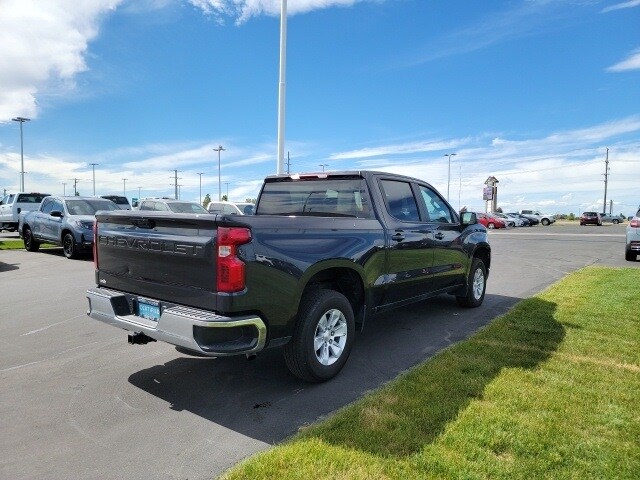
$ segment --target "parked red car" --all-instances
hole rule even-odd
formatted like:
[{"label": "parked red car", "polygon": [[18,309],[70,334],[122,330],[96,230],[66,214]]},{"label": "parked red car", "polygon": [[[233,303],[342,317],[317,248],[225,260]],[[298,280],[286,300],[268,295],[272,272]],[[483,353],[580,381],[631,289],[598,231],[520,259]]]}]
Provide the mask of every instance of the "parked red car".
[{"label": "parked red car", "polygon": [[506,228],[506,224],[501,218],[494,217],[489,214],[477,212],[476,215],[478,222],[485,226],[485,227],[489,229],[493,229]]},{"label": "parked red car", "polygon": [[580,226],[587,225],[593,225],[602,226],[602,218],[599,212],[583,212],[580,218]]}]

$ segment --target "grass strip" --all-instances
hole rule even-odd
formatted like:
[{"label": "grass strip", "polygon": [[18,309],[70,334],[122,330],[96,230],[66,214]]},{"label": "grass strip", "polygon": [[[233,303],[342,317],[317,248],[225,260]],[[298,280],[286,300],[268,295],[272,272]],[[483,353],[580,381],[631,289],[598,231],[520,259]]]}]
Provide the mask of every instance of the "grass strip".
[{"label": "grass strip", "polygon": [[223,479],[387,478],[391,479],[488,478],[522,479],[539,478],[594,478],[637,479],[640,465],[640,270],[590,267],[570,275],[537,296],[523,301],[466,341],[453,346],[321,422],[307,428],[283,444],[248,459],[222,475]]},{"label": "grass strip", "polygon": [[24,244],[22,240],[20,239],[0,239],[0,250],[11,250],[20,249],[24,248]]}]

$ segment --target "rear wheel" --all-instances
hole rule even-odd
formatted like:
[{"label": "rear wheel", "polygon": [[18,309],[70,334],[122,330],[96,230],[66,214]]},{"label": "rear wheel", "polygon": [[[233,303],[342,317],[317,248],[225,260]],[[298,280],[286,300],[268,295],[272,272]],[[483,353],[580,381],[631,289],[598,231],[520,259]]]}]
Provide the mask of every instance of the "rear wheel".
[{"label": "rear wheel", "polygon": [[620,222],[621,221],[617,219],[613,219],[612,223],[615,224],[619,224]]},{"label": "rear wheel", "polygon": [[29,228],[25,228],[23,232],[23,238],[25,249],[30,252],[37,252],[40,246],[40,243],[35,240],[31,231]]},{"label": "rear wheel", "polygon": [[542,225],[546,226],[550,225],[550,221],[549,220],[545,218],[546,219],[542,219],[541,224],[542,222]]},{"label": "rear wheel", "polygon": [[490,229],[494,229],[495,227],[494,223],[490,223],[492,222],[488,223],[487,228]]},{"label": "rear wheel", "polygon": [[337,375],[347,361],[353,341],[355,328],[354,323],[354,317],[351,305],[345,296],[334,290],[321,289],[313,291],[304,296],[301,302],[298,318],[293,337],[284,349],[284,358],[288,368],[296,376],[306,381],[313,382],[321,382],[329,379]]},{"label": "rear wheel", "polygon": [[626,250],[625,255],[625,259],[628,261],[636,261],[637,259],[637,254],[633,252],[630,250]]},{"label": "rear wheel", "polygon": [[456,299],[459,305],[469,308],[474,308],[480,306],[483,302],[486,289],[486,280],[487,276],[486,272],[486,268],[482,260],[474,256],[468,278],[468,283],[467,294],[464,296],[457,296]]},{"label": "rear wheel", "polygon": [[76,259],[79,255],[75,239],[71,233],[66,233],[63,238],[62,247],[63,245],[63,251],[66,258],[71,259]]}]

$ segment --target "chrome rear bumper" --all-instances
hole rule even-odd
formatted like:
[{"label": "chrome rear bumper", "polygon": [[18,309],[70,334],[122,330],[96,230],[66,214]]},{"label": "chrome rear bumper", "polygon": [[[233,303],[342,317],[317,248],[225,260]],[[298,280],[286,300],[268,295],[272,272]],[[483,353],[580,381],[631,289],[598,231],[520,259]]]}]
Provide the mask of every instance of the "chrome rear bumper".
[{"label": "chrome rear bumper", "polygon": [[247,316],[231,317],[218,315],[213,312],[160,302],[161,312],[158,321],[147,319],[136,314],[135,296],[103,288],[88,289],[86,293],[89,304],[87,315],[96,320],[133,332],[140,332],[154,339],[185,348],[201,355],[213,357],[256,353],[265,347],[267,328],[259,316]]}]

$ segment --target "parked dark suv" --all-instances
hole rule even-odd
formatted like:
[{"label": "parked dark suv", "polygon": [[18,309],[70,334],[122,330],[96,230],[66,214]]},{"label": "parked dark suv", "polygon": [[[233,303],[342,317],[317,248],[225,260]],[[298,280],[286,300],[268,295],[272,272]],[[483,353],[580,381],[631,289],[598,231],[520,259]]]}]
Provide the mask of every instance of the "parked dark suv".
[{"label": "parked dark suv", "polygon": [[580,226],[587,225],[593,225],[602,226],[602,221],[601,214],[597,212],[583,212],[580,218]]}]

